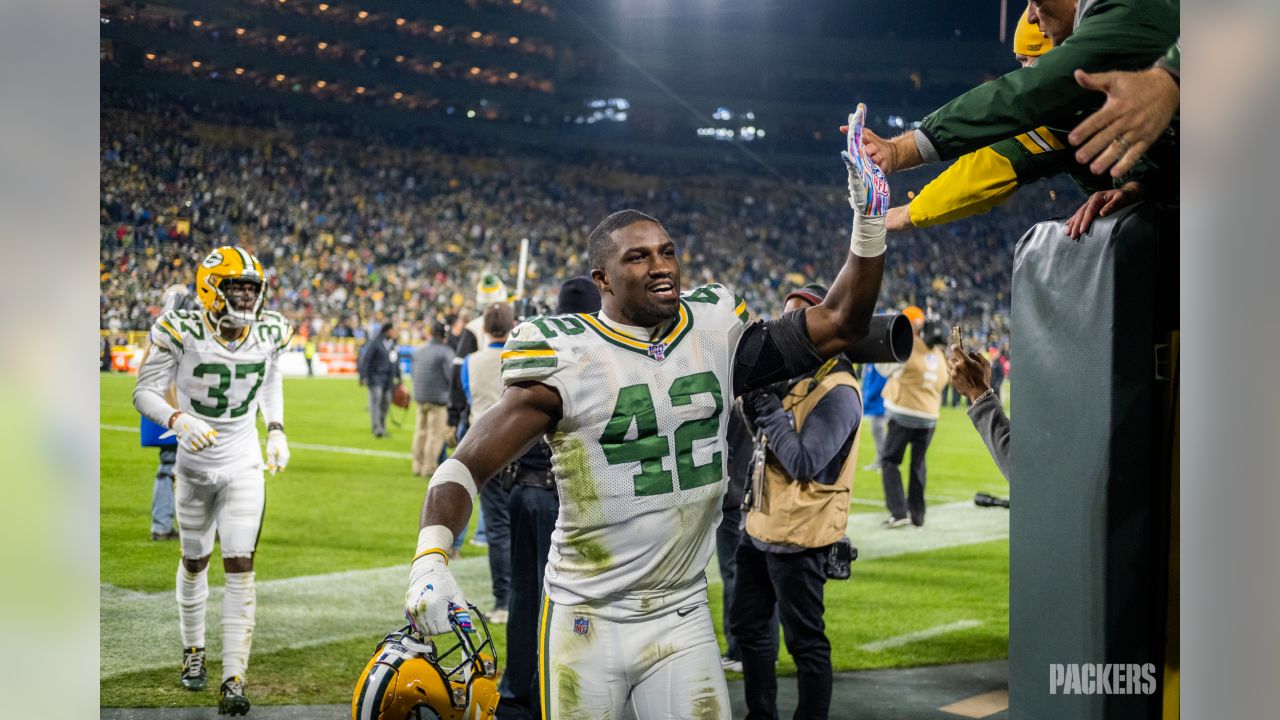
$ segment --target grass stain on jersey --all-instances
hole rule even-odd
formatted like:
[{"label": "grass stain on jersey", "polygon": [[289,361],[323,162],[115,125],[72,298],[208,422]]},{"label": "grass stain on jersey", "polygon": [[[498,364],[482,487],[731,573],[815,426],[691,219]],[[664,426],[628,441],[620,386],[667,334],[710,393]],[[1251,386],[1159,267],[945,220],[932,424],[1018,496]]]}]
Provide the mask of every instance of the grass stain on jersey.
[{"label": "grass stain on jersey", "polygon": [[[563,492],[563,498],[579,516],[581,525],[603,526],[605,520],[597,483],[591,470],[585,445],[581,439],[570,436],[556,436],[552,441],[557,481]],[[566,542],[581,558],[588,565],[581,570],[588,575],[599,575],[613,566],[611,553],[599,542],[583,537],[566,537]]]}]

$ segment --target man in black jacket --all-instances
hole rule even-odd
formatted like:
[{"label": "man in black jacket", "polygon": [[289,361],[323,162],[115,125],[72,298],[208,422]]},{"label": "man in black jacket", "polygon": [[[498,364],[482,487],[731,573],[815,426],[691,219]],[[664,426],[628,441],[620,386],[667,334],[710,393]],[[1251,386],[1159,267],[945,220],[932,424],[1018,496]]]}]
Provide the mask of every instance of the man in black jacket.
[{"label": "man in black jacket", "polygon": [[361,355],[358,368],[360,384],[368,387],[369,399],[369,409],[373,435],[377,437],[386,437],[385,421],[394,388],[401,384],[401,374],[399,365],[394,326],[388,321],[382,327],[377,337],[370,340]]}]

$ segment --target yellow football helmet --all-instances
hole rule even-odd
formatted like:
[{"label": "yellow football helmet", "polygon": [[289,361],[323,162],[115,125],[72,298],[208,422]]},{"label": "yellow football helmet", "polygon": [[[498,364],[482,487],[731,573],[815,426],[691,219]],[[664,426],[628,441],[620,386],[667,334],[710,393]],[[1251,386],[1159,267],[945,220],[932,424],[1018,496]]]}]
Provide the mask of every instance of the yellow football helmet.
[{"label": "yellow football helmet", "polygon": [[[441,654],[432,640],[426,640],[409,625],[387,635],[379,645],[357,681],[352,700],[352,719],[358,720],[491,720],[495,715],[499,700],[496,651],[482,615],[472,606],[471,617],[481,619],[474,633],[467,633],[455,623],[452,630],[458,642]],[[456,651],[460,652],[458,664],[450,668],[447,659]]]},{"label": "yellow football helmet", "polygon": [[[196,291],[198,299],[208,313],[213,324],[220,328],[224,323],[237,327],[247,327],[259,317],[265,301],[265,279],[262,266],[254,256],[242,248],[231,246],[222,246],[212,251],[202,262],[196,272]],[[249,281],[258,284],[257,294],[252,310],[237,309],[230,301],[221,286],[227,280]]]}]

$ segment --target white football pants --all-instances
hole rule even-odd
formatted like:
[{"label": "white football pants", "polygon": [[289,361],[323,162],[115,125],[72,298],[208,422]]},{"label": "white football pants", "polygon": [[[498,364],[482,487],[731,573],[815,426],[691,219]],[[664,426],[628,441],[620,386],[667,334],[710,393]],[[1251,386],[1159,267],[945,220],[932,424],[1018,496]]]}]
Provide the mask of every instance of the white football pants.
[{"label": "white football pants", "polygon": [[199,478],[188,476],[181,472],[175,473],[176,480],[175,499],[183,557],[191,560],[212,554],[215,530],[219,538],[223,558],[250,557],[255,550],[265,505],[265,483],[262,468],[248,468],[233,473],[215,474]]},{"label": "white football pants", "polygon": [[730,703],[709,608],[705,599],[658,615],[634,620],[611,620],[586,605],[557,605],[544,597],[540,634],[541,701],[545,720],[619,720],[633,716],[625,711],[628,704],[639,720],[679,720],[730,716]]}]

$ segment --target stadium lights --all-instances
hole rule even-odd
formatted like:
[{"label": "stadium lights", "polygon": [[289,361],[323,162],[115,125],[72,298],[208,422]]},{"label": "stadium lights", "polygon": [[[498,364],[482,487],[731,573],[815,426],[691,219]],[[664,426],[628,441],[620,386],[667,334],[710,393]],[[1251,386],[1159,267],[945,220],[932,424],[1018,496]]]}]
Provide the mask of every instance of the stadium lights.
[{"label": "stadium lights", "polygon": [[326,81],[322,80],[317,80],[315,83],[316,87],[321,89],[325,88],[327,84]]},{"label": "stadium lights", "polygon": [[285,79],[285,75],[283,74],[277,74],[274,79],[278,82],[283,82]]},{"label": "stadium lights", "polygon": [[516,80],[519,76],[518,72],[513,71],[508,73],[508,79],[512,80]]},{"label": "stadium lights", "polygon": [[477,30],[478,31],[472,31],[471,35],[470,33],[472,39],[478,39],[480,38],[482,34],[481,32]]},{"label": "stadium lights", "polygon": [[403,63],[405,59],[405,55],[399,54],[394,57],[395,62],[398,63]]},{"label": "stadium lights", "polygon": [[277,42],[282,43],[283,43],[288,39],[286,35],[282,34],[280,34],[276,36],[276,38]]},{"label": "stadium lights", "polygon": [[519,37],[515,36],[510,36],[508,39],[509,44],[514,45],[518,44],[519,42]]},{"label": "stadium lights", "polygon": [[395,20],[395,25],[398,26],[404,26],[407,22],[405,18],[401,17]]},{"label": "stadium lights", "polygon": [[471,67],[469,71],[471,75],[478,75],[481,71],[482,70],[478,67],[473,67],[475,66]]},{"label": "stadium lights", "polygon": [[476,115],[476,114],[475,110],[468,110],[466,114],[469,119],[473,119]]},{"label": "stadium lights", "polygon": [[201,27],[203,25],[203,21],[197,19],[192,21],[192,25],[197,28]]},{"label": "stadium lights", "polygon": [[244,74],[245,70],[243,67],[237,67],[233,70],[237,76],[240,76]]},{"label": "stadium lights", "polygon": [[357,86],[354,91],[358,94],[364,94],[366,90],[367,89],[363,86]]},{"label": "stadium lights", "polygon": [[149,61],[154,61],[157,57],[156,53],[150,52],[149,52],[145,54],[145,58]]},{"label": "stadium lights", "polygon": [[437,61],[432,61],[431,66],[433,69],[437,69],[441,68],[443,63],[442,62],[437,60]]},{"label": "stadium lights", "polygon": [[444,29],[443,25],[437,24],[432,27],[432,32],[437,33],[441,33]]},{"label": "stadium lights", "polygon": [[318,8],[321,12],[325,12],[329,9],[330,5],[326,3],[319,3]]},{"label": "stadium lights", "polygon": [[200,68],[202,64],[200,61],[196,60],[191,62],[191,66],[196,69]]},{"label": "stadium lights", "polygon": [[394,100],[400,101],[403,97],[403,93],[398,91],[393,95]]},{"label": "stadium lights", "polygon": [[523,0],[512,0],[512,2],[513,4],[518,6],[521,5],[522,1]]},{"label": "stadium lights", "polygon": [[357,13],[357,17],[362,20],[367,18],[369,15],[368,11],[362,10]]},{"label": "stadium lights", "polygon": [[328,47],[328,43],[323,41],[321,41],[317,43],[316,47],[320,50],[324,50]]},{"label": "stadium lights", "polygon": [[243,36],[246,32],[245,28],[241,27],[239,27],[235,29],[235,34],[238,36]]}]

